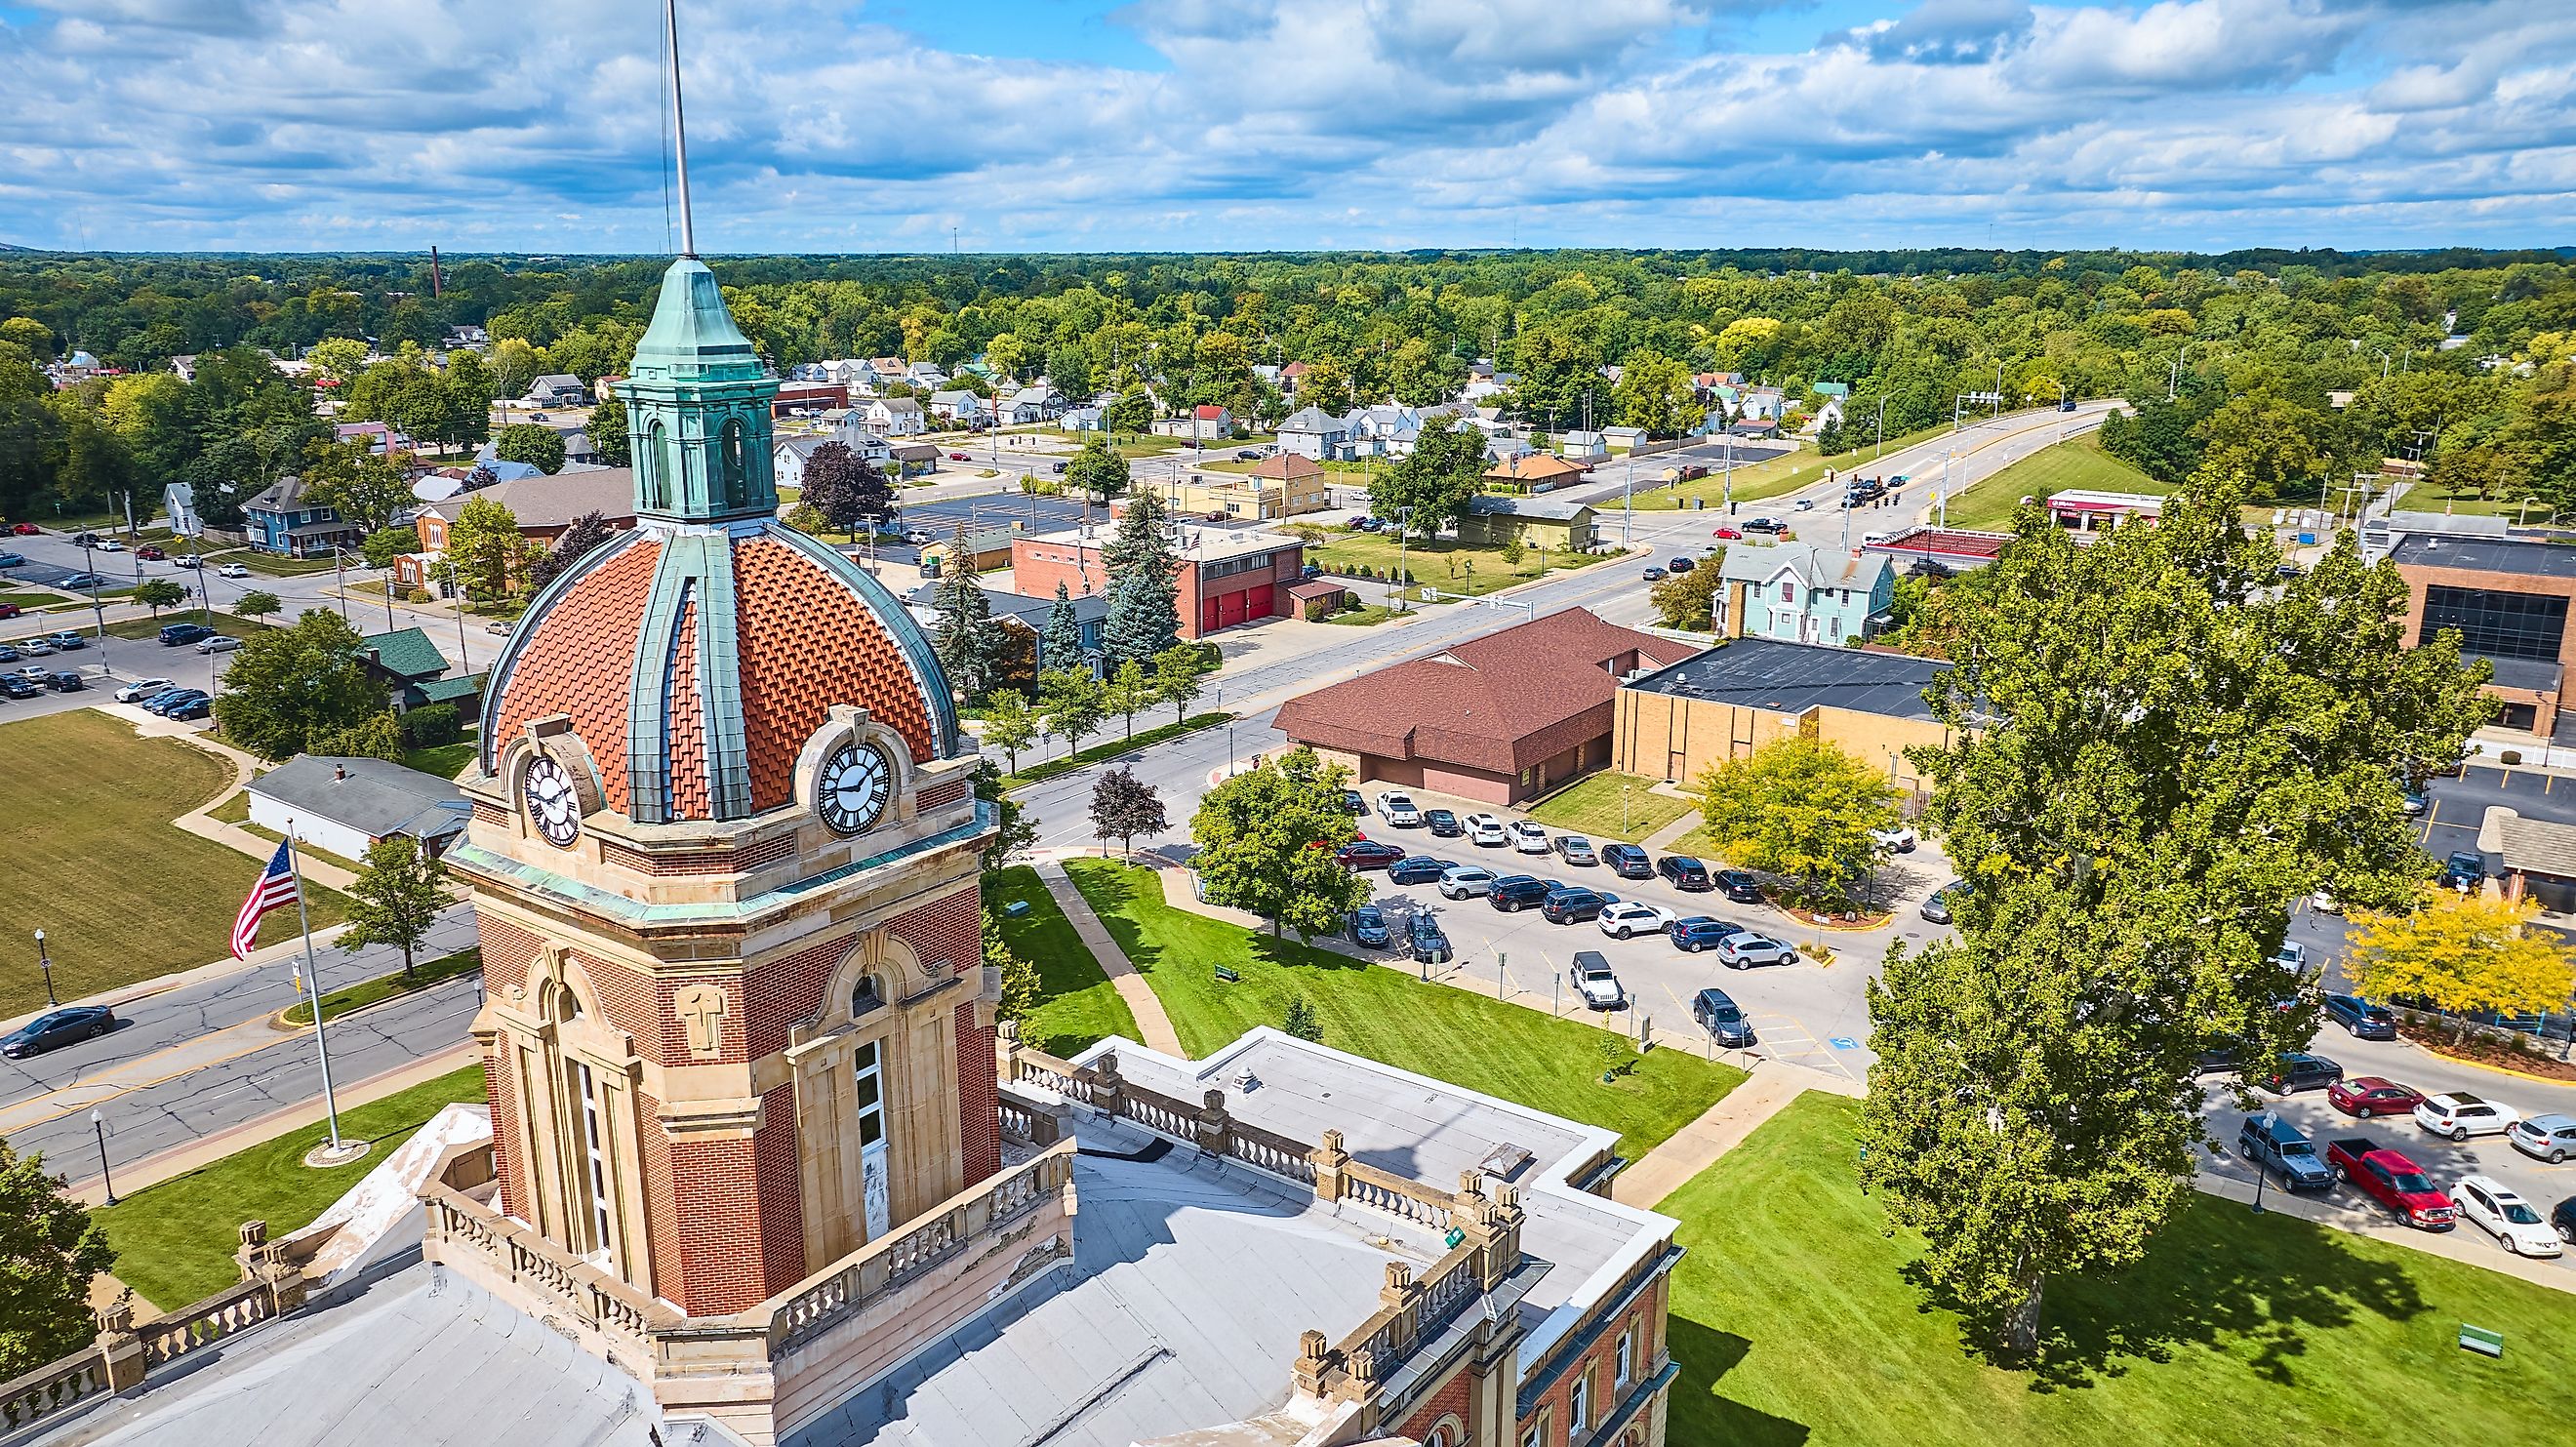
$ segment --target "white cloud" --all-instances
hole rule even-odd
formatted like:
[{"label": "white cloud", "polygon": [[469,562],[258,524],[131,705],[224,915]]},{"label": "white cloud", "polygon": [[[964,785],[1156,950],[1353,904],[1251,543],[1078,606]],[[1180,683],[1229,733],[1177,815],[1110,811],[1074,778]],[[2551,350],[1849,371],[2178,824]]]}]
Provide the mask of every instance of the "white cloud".
[{"label": "white cloud", "polygon": [[[1114,17],[1168,62],[1157,71],[936,50],[835,0],[691,0],[682,7],[701,238],[718,249],[918,249],[946,236],[993,248],[1268,247],[1574,242],[1600,244],[1923,244],[2017,237],[2031,244],[2564,242],[2576,178],[2576,7],[2410,0],[2162,0],[2146,5],[1927,0],[1790,54],[1736,54],[1729,41],[1745,12],[1679,0],[1143,0]],[[62,0],[56,13],[0,32],[0,240],[123,248],[397,246],[651,250],[663,245],[657,40],[644,5],[567,0],[539,9],[487,0]]]}]

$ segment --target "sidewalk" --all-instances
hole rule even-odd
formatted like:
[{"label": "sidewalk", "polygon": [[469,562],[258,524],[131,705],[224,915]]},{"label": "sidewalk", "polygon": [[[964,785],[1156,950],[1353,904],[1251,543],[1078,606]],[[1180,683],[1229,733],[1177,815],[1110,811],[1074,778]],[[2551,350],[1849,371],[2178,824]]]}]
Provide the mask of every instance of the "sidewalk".
[{"label": "sidewalk", "polygon": [[1189,1059],[1160,1001],[1071,880],[1057,857],[1046,857],[1034,865],[1052,897],[1134,1015],[1143,1044],[1179,1059]]},{"label": "sidewalk", "polygon": [[1706,1169],[1784,1107],[1810,1089],[1857,1097],[1864,1093],[1858,1084],[1811,1068],[1767,1059],[1758,1061],[1749,1079],[1613,1179],[1611,1196],[1620,1203],[1650,1209]]}]

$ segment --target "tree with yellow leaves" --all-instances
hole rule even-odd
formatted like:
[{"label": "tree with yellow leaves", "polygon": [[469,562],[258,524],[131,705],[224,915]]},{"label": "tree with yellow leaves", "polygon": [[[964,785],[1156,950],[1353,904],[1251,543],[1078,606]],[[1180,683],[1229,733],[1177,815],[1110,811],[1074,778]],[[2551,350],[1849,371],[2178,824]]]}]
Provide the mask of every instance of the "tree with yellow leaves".
[{"label": "tree with yellow leaves", "polygon": [[2433,891],[2412,911],[2400,913],[2356,912],[2348,968],[2357,992],[2378,1000],[2421,999],[2456,1019],[2456,1039],[2465,1035],[2468,1013],[2480,1011],[2516,1014],[2543,1012],[2566,1002],[2576,984],[2576,964],[2555,932],[2526,928],[2538,909],[2531,901]]}]

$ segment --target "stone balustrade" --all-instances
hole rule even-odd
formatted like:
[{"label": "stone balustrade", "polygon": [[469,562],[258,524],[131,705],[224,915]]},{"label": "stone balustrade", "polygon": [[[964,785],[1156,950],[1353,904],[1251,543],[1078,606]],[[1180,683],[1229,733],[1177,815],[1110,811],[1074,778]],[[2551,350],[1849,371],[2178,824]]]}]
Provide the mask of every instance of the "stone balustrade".
[{"label": "stone balustrade", "polygon": [[1342,1199],[1431,1230],[1444,1230],[1449,1226],[1455,1199],[1452,1195],[1395,1173],[1373,1168],[1353,1159],[1342,1168]]},{"label": "stone balustrade", "polygon": [[159,1367],[200,1348],[278,1315],[276,1297],[265,1280],[250,1280],[209,1297],[178,1312],[167,1314],[137,1328],[147,1367]]},{"label": "stone balustrade", "polygon": [[655,1333],[682,1324],[683,1316],[535,1232],[448,1184],[459,1167],[470,1173],[473,1164],[460,1158],[491,1151],[488,1143],[459,1147],[419,1193],[425,1209],[424,1256],[433,1261],[470,1266],[473,1277],[505,1295],[522,1295],[540,1318],[552,1316],[576,1333],[596,1340],[605,1354],[639,1372],[653,1358]]},{"label": "stone balustrade", "polygon": [[115,1391],[105,1350],[96,1344],[0,1384],[0,1434],[13,1434],[59,1415],[82,1403]]}]

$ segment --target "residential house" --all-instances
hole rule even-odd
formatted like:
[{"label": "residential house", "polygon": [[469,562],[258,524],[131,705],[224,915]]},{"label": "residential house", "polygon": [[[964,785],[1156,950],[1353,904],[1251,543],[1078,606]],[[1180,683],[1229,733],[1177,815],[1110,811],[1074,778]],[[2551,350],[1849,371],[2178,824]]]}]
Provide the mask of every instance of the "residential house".
[{"label": "residential house", "polygon": [[1065,398],[1050,385],[1042,382],[1015,390],[1002,409],[1003,420],[1012,425],[1024,426],[1037,424],[1054,419],[1065,410]]},{"label": "residential house", "polygon": [[563,406],[579,406],[589,400],[589,392],[577,376],[566,374],[548,374],[533,379],[524,397],[519,400],[525,405],[536,407]]},{"label": "residential house", "polygon": [[171,358],[171,371],[184,382],[193,382],[196,378],[198,354],[181,354]]},{"label": "residential house", "polygon": [[397,711],[406,711],[430,701],[428,687],[445,680],[451,665],[423,628],[415,626],[361,637],[360,647],[368,671],[389,685]]},{"label": "residential house", "polygon": [[[1031,683],[1038,672],[1069,668],[1099,674],[1108,598],[1100,594],[1069,594],[1081,656],[1068,659],[1046,658],[1040,645],[1055,602],[1054,596],[1038,597],[978,586],[993,617],[1019,634],[1026,645],[1026,672],[1006,670],[1006,682]],[[926,582],[905,599],[911,613],[927,629],[937,628],[939,584]],[[1008,655],[1021,656],[1016,647]]]},{"label": "residential house", "polygon": [[1700,654],[1698,648],[1610,624],[1584,609],[1561,611],[1290,699],[1278,709],[1273,724],[1291,740],[1351,769],[1354,782],[1420,788],[1494,805],[1516,805],[1610,762],[1618,684],[1634,671],[1663,669]]},{"label": "residential house", "polygon": [[1342,418],[1311,406],[1293,413],[1281,423],[1278,435],[1278,448],[1321,462],[1339,457],[1348,437],[1348,426]]},{"label": "residential house", "polygon": [[1601,431],[1577,430],[1565,433],[1560,440],[1560,452],[1566,459],[1581,462],[1595,462],[1605,460],[1611,455],[1607,437]]},{"label": "residential house", "polygon": [[1546,453],[1524,451],[1499,462],[1482,475],[1491,490],[1536,495],[1580,482],[1591,470],[1582,463]]},{"label": "residential house", "polygon": [[986,400],[968,389],[941,389],[932,393],[928,402],[928,412],[934,418],[963,426],[974,426],[990,421],[991,409]]},{"label": "residential house", "polygon": [[1277,370],[1277,384],[1283,398],[1293,399],[1298,393],[1310,369],[1303,361],[1289,362]]},{"label": "residential house", "polygon": [[894,467],[892,448],[885,440],[863,429],[845,427],[826,434],[778,438],[773,449],[773,475],[780,488],[802,488],[806,464],[815,450],[830,442],[840,442],[861,459],[890,472]]},{"label": "residential house", "polygon": [[631,468],[593,468],[548,475],[540,473],[452,496],[425,506],[412,520],[421,550],[395,559],[394,580],[402,588],[443,592],[447,584],[443,556],[448,544],[448,532],[468,502],[492,500],[511,510],[520,535],[534,544],[549,546],[579,517],[598,511],[612,529],[629,529],[636,525]]},{"label": "residential house", "polygon": [[863,414],[868,427],[888,439],[918,435],[927,430],[923,410],[918,400],[908,397],[879,397],[869,403]]},{"label": "residential house", "polygon": [[1086,431],[1106,431],[1106,408],[1094,402],[1064,408],[1055,418],[1056,426],[1063,431],[1077,434]]},{"label": "residential house", "polygon": [[470,804],[453,782],[397,763],[372,758],[301,755],[251,781],[246,789],[250,823],[347,860],[360,861],[372,845],[394,837],[415,840],[435,857],[462,834],[470,815]]},{"label": "residential house", "polygon": [[936,363],[925,361],[918,361],[910,364],[906,370],[903,379],[915,387],[927,391],[941,389],[950,379],[948,373]]},{"label": "residential house", "polygon": [[1455,531],[1462,545],[1498,548],[1516,538],[1525,546],[1552,552],[1584,552],[1597,544],[1596,513],[1590,505],[1569,501],[1486,493],[1469,498]]},{"label": "residential house", "polygon": [[1488,435],[1484,450],[1488,460],[1499,465],[1508,465],[1533,453],[1534,449],[1527,440],[1506,431],[1495,431]]},{"label": "residential house", "polygon": [[382,456],[395,451],[410,451],[414,445],[411,439],[380,420],[334,424],[335,441],[346,444],[363,442],[372,454]]},{"label": "residential house", "polygon": [[1398,458],[1410,455],[1417,447],[1425,422],[1424,417],[1412,408],[1391,404],[1359,407],[1342,420],[1346,433],[1342,453],[1349,458]]},{"label": "residential house", "polygon": [[470,324],[450,324],[447,329],[445,346],[450,350],[469,350],[478,351],[489,345],[491,339],[485,326]]},{"label": "residential house", "polygon": [[1885,626],[1894,599],[1895,567],[1886,555],[1866,550],[1856,554],[1802,542],[1763,544],[1742,541],[1730,545],[1721,564],[1719,594],[1712,604],[1718,630],[1729,638],[1751,636],[1789,642],[1831,645],[1873,635]]},{"label": "residential house", "polygon": [[1154,420],[1150,429],[1155,435],[1172,437],[1202,444],[1224,442],[1235,434],[1235,421],[1229,409],[1216,404],[1200,404],[1175,415]]},{"label": "residential house", "polygon": [[1645,429],[1621,425],[1602,428],[1601,434],[1608,446],[1614,450],[1623,451],[1632,451],[1649,440]]},{"label": "residential house", "polygon": [[244,505],[244,530],[250,547],[256,551],[298,557],[329,556],[335,547],[355,549],[364,538],[359,526],[340,520],[336,510],[311,499],[300,476],[284,476]]}]

